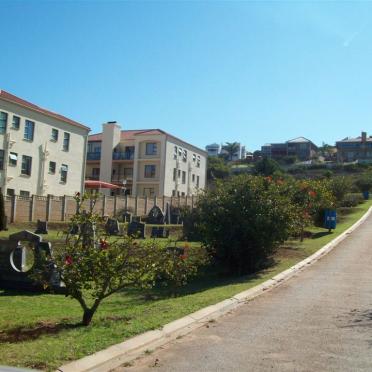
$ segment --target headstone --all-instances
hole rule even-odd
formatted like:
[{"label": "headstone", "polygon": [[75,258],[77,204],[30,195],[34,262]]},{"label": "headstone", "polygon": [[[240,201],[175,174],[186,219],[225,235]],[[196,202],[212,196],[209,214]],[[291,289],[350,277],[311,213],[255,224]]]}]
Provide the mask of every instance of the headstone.
[{"label": "headstone", "polygon": [[154,238],[168,238],[169,236],[169,230],[164,228],[165,227],[152,227],[151,233],[151,237]]},{"label": "headstone", "polygon": [[171,216],[170,205],[167,201],[166,206],[165,221],[166,224],[170,224],[171,222]]},{"label": "headstone", "polygon": [[164,224],[165,220],[165,216],[163,212],[157,205],[153,206],[149,212],[148,216],[147,221],[149,224],[155,224],[159,225],[160,224]]},{"label": "headstone", "polygon": [[108,218],[106,223],[105,226],[105,230],[108,235],[117,235],[120,233],[120,229],[118,220],[110,218]]},{"label": "headstone", "polygon": [[144,239],[145,237],[145,224],[140,222],[132,221],[128,226],[128,228],[127,235],[136,238],[140,238]]},{"label": "headstone", "polygon": [[123,222],[128,222],[128,223],[132,222],[132,214],[129,212],[127,211],[123,213]]},{"label": "headstone", "polygon": [[43,242],[40,236],[26,230],[10,235],[8,239],[0,239],[0,288],[9,288],[21,290],[43,290],[43,284],[36,282],[32,275],[36,271],[42,270],[45,274],[44,278],[48,281],[50,287],[59,292],[64,292],[65,290],[55,266],[52,253],[51,244],[47,242]]},{"label": "headstone", "polygon": [[38,219],[37,222],[37,226],[35,232],[35,234],[48,234],[48,230],[47,221],[42,221]]}]

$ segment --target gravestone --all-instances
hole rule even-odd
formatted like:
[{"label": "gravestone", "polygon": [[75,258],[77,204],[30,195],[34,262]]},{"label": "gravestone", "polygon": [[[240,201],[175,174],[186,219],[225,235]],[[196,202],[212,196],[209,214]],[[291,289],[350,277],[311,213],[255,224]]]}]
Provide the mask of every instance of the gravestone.
[{"label": "gravestone", "polygon": [[52,289],[59,292],[64,292],[65,290],[55,266],[53,259],[51,244],[47,242],[43,242],[40,236],[26,230],[10,235],[8,239],[0,239],[0,287],[22,290],[43,290],[43,284],[36,282],[32,275],[36,271],[42,271],[45,273],[44,277]]},{"label": "gravestone", "polygon": [[164,228],[165,227],[152,227],[151,234],[151,238],[168,238],[169,236],[169,230]]},{"label": "gravestone", "polygon": [[47,221],[42,221],[38,219],[37,222],[37,226],[35,232],[35,234],[48,234],[48,225]]},{"label": "gravestone", "polygon": [[149,212],[148,216],[147,221],[149,224],[155,224],[157,225],[164,224],[165,220],[165,216],[163,212],[157,205],[153,206]]},{"label": "gravestone", "polygon": [[128,228],[127,235],[136,238],[140,238],[144,239],[145,237],[145,224],[140,222],[132,221],[128,226]]},{"label": "gravestone", "polygon": [[132,222],[132,214],[130,212],[126,211],[127,212],[124,212],[122,216],[123,222],[128,222],[128,223]]},{"label": "gravestone", "polygon": [[117,235],[120,233],[120,229],[118,220],[110,218],[108,218],[106,223],[105,226],[105,230],[108,235]]}]

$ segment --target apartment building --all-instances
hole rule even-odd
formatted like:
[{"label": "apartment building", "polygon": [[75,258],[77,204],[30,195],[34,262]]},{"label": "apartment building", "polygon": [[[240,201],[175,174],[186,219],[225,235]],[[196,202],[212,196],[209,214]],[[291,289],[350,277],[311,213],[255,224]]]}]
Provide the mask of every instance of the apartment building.
[{"label": "apartment building", "polygon": [[86,126],[15,96],[3,90],[0,90],[0,185],[2,192],[6,195],[14,195],[29,196],[33,194],[44,196],[50,194],[59,196],[64,195],[72,195],[76,192],[84,190],[84,179],[86,159],[87,138],[90,129]]},{"label": "apartment building", "polygon": [[372,137],[368,137],[366,132],[362,132],[360,137],[352,138],[348,137],[336,142],[337,154],[337,162],[352,162],[357,161],[363,163],[372,163]]},{"label": "apartment building", "polygon": [[[216,143],[212,143],[214,144],[207,145],[205,148],[208,155],[208,156],[215,157],[221,154],[226,154],[227,156],[228,152],[223,148],[225,147]],[[232,155],[231,160],[234,161],[238,160],[245,159],[246,155],[246,150],[245,146],[241,145],[240,143],[236,142],[236,149],[234,153]]]},{"label": "apartment building", "polygon": [[299,160],[304,161],[309,160],[316,155],[318,149],[316,145],[311,141],[303,137],[298,137],[294,139],[289,140],[284,143],[269,143],[262,146],[261,149],[262,156],[270,158],[277,159],[287,156],[296,156]]},{"label": "apartment building", "polygon": [[86,179],[99,180],[121,186],[120,190],[100,190],[106,194],[115,193],[143,196],[190,196],[205,188],[206,180],[207,153],[200,149],[177,138],[159,129],[135,130],[121,130],[121,126],[115,122],[104,123],[102,133],[90,135],[88,141],[88,147],[86,173]]}]

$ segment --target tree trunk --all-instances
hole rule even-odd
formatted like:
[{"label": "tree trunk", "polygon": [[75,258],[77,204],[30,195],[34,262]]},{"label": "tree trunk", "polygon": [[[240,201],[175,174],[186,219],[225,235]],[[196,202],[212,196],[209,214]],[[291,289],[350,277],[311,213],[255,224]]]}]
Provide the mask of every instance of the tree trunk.
[{"label": "tree trunk", "polygon": [[91,309],[86,309],[83,314],[82,324],[85,326],[88,326],[90,324],[93,317],[95,311]]}]

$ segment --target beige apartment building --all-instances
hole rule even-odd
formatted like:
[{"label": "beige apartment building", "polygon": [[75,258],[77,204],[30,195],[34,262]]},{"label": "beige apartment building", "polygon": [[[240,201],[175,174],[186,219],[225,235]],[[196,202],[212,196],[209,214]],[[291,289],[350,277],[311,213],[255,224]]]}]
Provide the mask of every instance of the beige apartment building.
[{"label": "beige apartment building", "polygon": [[84,190],[84,180],[86,159],[87,139],[90,128],[63,116],[42,108],[0,89],[0,185],[2,192],[6,195],[14,195],[29,196],[33,194],[43,196],[50,194],[58,196],[67,195],[73,195]]},{"label": "beige apartment building", "polygon": [[88,147],[86,173],[86,179],[97,180],[114,184],[122,188],[115,190],[100,189],[106,194],[129,194],[141,196],[188,196],[196,194],[198,190],[205,188],[206,180],[207,153],[200,149],[177,138],[159,129],[137,130],[122,130],[119,124],[115,122],[103,123],[103,132],[98,134],[90,135],[88,141]]}]

